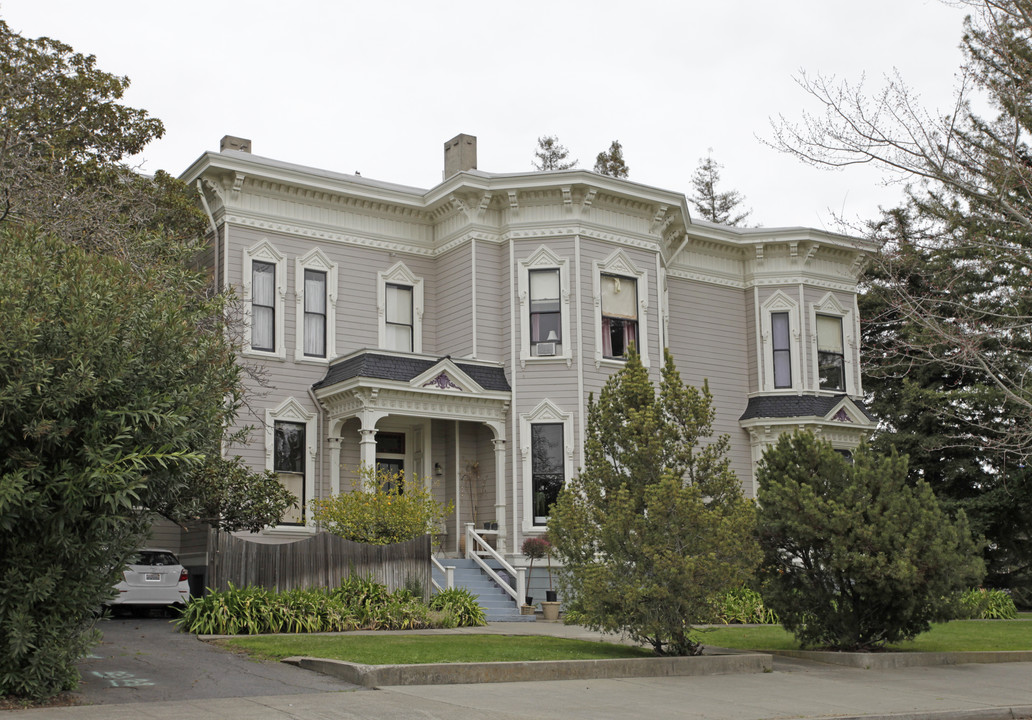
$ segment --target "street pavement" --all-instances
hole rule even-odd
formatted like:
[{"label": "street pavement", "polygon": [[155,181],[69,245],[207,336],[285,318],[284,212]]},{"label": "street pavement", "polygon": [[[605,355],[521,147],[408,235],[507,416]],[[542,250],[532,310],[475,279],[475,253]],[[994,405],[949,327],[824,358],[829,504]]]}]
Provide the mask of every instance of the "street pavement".
[{"label": "street pavement", "polygon": [[[331,718],[403,718],[463,720],[467,718],[592,720],[623,718],[760,720],[770,718],[892,718],[896,720],[994,720],[998,718],[1032,717],[1032,663],[973,664],[881,670],[864,670],[776,657],[772,673],[738,675],[397,687],[368,691],[294,668],[282,676],[276,663],[257,663],[205,645],[189,636],[173,635],[171,642],[157,620],[139,623],[126,637],[106,643],[127,673],[146,668],[149,675],[137,675],[156,685],[147,696],[138,689],[84,690],[83,700],[103,704],[11,711],[11,717],[87,720],[215,718],[230,720],[327,720]],[[502,634],[529,633],[598,639],[599,635],[575,627],[540,622],[499,624],[474,630]],[[168,653],[181,659],[170,677],[156,671],[166,656],[152,645],[184,642],[183,647]],[[213,665],[192,665],[191,642],[211,654]],[[254,678],[230,681],[229,674],[253,672]],[[105,661],[90,660],[83,665],[84,675]],[[146,659],[145,665],[131,664],[135,657]]]}]

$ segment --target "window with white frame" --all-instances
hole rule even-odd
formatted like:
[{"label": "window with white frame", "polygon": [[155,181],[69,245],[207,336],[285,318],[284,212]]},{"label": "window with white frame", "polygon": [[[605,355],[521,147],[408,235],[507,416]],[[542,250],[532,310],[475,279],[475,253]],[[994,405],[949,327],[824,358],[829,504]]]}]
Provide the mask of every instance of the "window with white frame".
[{"label": "window with white frame", "polygon": [[562,360],[568,364],[572,362],[570,334],[570,294],[568,288],[568,261],[558,256],[546,246],[542,245],[528,257],[519,261],[519,288],[521,344],[520,359],[522,364],[541,361]]},{"label": "window with white frame", "polygon": [[604,361],[623,361],[630,344],[634,344],[644,366],[649,367],[647,311],[649,294],[647,273],[637,268],[623,249],[614,252],[604,262],[594,262],[594,299],[596,327],[596,366],[600,366]]},{"label": "window with white frame", "polygon": [[414,330],[412,297],[413,293],[411,286],[388,283],[385,288],[386,340],[386,348],[391,350],[412,351]]},{"label": "window with white frame", "polygon": [[771,330],[774,389],[792,388],[792,377],[790,321],[788,312],[775,312],[770,315]]},{"label": "window with white frame", "polygon": [[337,289],[337,265],[329,260],[320,249],[315,248],[304,256],[296,259],[295,278],[295,292],[297,303],[296,321],[298,332],[294,359],[305,362],[325,362],[335,357],[335,312]]},{"label": "window with white frame", "polygon": [[297,506],[287,511],[281,521],[281,525],[295,526],[309,524],[311,519],[305,511],[305,504],[315,497],[315,466],[317,435],[317,414],[306,409],[297,399],[290,397],[276,407],[265,411],[265,441],[266,469],[275,473],[283,484],[296,498]]},{"label": "window with white frame", "polygon": [[423,280],[412,273],[403,263],[398,262],[387,271],[378,273],[379,347],[386,349],[422,353]]},{"label": "window with white frame", "polygon": [[573,435],[572,414],[564,412],[550,400],[544,399],[532,412],[520,415],[520,448],[522,463],[524,521],[523,526],[525,530],[546,526],[551,509],[567,479],[572,476],[573,468],[572,449],[569,444]]},{"label": "window with white frame", "polygon": [[803,387],[802,336],[799,330],[800,325],[799,302],[780,290],[775,290],[762,304],[757,306],[758,320],[758,348],[761,377],[760,390],[767,392],[777,390],[799,389]]},{"label": "window with white frame", "polygon": [[551,269],[537,269],[529,271],[531,353],[533,357],[562,355],[562,317],[560,303],[560,272],[558,268]]},{"label": "window with white frame", "polygon": [[285,359],[284,322],[284,300],[286,293],[286,259],[265,239],[250,248],[243,250],[243,278],[247,331],[244,353],[263,356],[273,355]]},{"label": "window with white frame", "polygon": [[272,352],[276,349],[276,265],[268,262],[254,261],[252,265],[251,335],[251,349]]},{"label": "window with white frame", "polygon": [[535,423],[531,426],[531,463],[532,507],[533,525],[537,526],[546,525],[553,505],[557,501],[559,492],[565,486],[564,428],[562,423]]},{"label": "window with white frame", "polygon": [[296,499],[296,506],[288,510],[282,519],[282,524],[304,525],[304,510],[309,499],[305,491],[305,471],[306,427],[304,423],[276,421],[274,425],[274,469],[285,488],[293,494]]},{"label": "window with white frame", "polygon": [[845,390],[845,359],[842,322],[842,317],[820,314],[816,316],[817,349],[819,388],[827,390]]},{"label": "window with white frame", "polygon": [[608,359],[624,359],[631,344],[637,345],[638,341],[637,284],[635,279],[617,275],[603,274],[600,279],[601,291],[601,332],[604,357]]}]

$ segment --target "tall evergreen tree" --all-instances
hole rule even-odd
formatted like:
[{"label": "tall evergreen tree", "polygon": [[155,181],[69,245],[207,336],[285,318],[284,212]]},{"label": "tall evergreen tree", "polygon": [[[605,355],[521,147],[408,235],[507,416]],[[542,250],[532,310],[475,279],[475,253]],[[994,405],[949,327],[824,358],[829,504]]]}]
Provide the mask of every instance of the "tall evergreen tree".
[{"label": "tall evergreen tree", "polygon": [[620,178],[624,178],[628,177],[629,169],[624,160],[622,145],[618,140],[614,140],[607,151],[600,152],[597,156],[595,165],[593,169],[596,173]]},{"label": "tall evergreen tree", "polygon": [[701,653],[701,644],[692,635],[692,623],[709,621],[712,596],[742,584],[750,575],[759,555],[752,534],[754,507],[745,499],[727,458],[728,436],[711,437],[714,414],[710,390],[684,386],[667,351],[658,394],[633,347],[623,368],[608,379],[597,400],[589,400],[584,469],[561,491],[549,519],[549,536],[556,554],[563,562],[559,580],[565,596],[589,627],[608,632],[622,631],[661,654],[683,655]]},{"label": "tall evergreen tree", "polygon": [[556,136],[540,136],[537,141],[537,147],[533,164],[538,171],[563,170],[575,168],[578,163],[576,159],[568,162],[569,150],[561,144]]},{"label": "tall evergreen tree", "polygon": [[720,181],[720,171],[723,166],[716,162],[710,153],[706,158],[700,159],[700,164],[691,178],[694,193],[690,201],[703,218],[709,221],[730,226],[739,226],[751,215],[751,210],[742,211],[741,206],[746,199],[737,190],[719,192],[717,188]]}]

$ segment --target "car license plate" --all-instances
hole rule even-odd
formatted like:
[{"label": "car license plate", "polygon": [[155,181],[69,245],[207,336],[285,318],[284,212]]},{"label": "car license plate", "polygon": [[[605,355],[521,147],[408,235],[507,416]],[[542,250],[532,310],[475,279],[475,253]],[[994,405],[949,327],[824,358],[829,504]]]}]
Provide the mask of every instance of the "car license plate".
[{"label": "car license plate", "polygon": [[146,581],[160,581],[161,577],[159,573],[148,573],[144,576]]}]

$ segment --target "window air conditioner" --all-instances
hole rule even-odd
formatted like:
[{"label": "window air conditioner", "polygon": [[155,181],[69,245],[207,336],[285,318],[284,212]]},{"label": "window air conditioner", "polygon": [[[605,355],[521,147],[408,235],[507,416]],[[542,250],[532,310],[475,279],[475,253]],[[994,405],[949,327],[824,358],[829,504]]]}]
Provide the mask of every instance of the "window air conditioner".
[{"label": "window air conditioner", "polygon": [[554,356],[556,353],[556,342],[539,342],[536,345],[537,356]]}]

